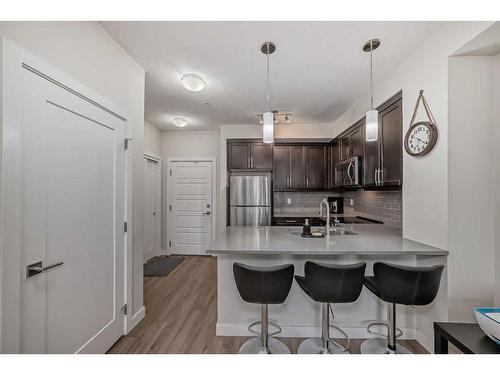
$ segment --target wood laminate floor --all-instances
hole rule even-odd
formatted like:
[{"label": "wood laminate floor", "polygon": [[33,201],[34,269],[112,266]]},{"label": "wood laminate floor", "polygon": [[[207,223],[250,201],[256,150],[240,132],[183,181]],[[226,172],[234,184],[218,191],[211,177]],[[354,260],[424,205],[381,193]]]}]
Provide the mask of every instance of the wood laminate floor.
[{"label": "wood laminate floor", "polygon": [[[148,277],[144,279],[144,302],[146,309],[146,316],[128,335],[123,336],[107,353],[128,353],[143,354],[147,353],[168,354],[237,353],[242,343],[246,341],[249,337],[216,337],[215,332],[217,317],[216,257],[188,256],[168,277]],[[414,340],[401,340],[400,343],[415,353],[427,353],[425,349]],[[294,354],[303,338],[282,338]],[[350,353],[358,353],[362,339],[352,339]]]}]

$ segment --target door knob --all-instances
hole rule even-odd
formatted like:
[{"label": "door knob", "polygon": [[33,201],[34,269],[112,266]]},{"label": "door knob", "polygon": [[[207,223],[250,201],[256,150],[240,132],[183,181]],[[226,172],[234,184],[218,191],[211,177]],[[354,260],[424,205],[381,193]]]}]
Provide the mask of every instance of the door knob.
[{"label": "door knob", "polygon": [[29,278],[46,271],[48,271],[56,267],[60,266],[64,264],[65,263],[61,261],[45,267],[43,267],[42,261],[40,261],[26,266],[26,277]]},{"label": "door knob", "polygon": [[206,212],[202,214],[205,215],[210,216],[211,214],[211,212],[210,211],[206,211]]}]

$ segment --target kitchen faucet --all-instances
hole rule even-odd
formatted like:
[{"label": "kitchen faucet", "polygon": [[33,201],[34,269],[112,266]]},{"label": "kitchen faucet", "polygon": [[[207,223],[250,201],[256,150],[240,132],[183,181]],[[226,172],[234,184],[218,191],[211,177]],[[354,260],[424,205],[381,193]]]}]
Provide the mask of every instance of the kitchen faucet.
[{"label": "kitchen faucet", "polygon": [[327,207],[326,208],[326,234],[325,232],[326,237],[329,237],[330,235],[330,213],[329,204],[327,198],[326,198],[322,200],[320,204],[320,210],[319,214],[321,218],[323,215],[323,206]]}]

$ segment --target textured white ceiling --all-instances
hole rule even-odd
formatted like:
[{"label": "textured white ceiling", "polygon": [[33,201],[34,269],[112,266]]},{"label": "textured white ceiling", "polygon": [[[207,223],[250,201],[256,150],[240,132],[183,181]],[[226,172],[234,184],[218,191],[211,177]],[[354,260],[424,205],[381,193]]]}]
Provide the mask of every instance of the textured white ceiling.
[{"label": "textured white ceiling", "polygon": [[[416,45],[420,43],[442,24],[437,22],[101,22],[105,28],[146,71],[146,120],[163,130],[179,130],[170,123],[172,119],[179,116],[187,118],[191,124],[182,130],[203,130],[216,128],[221,124],[248,124],[257,122],[257,114],[266,110],[266,58],[260,51],[260,45],[266,41],[273,41],[278,48],[271,58],[271,108],[291,112],[295,123],[331,122],[345,111],[356,96],[369,90],[369,56],[361,50],[363,45],[370,38],[379,38],[383,44],[374,54],[375,80],[386,75]],[[207,85],[203,91],[195,93],[184,90],[179,79],[186,73],[195,73],[205,78]]]}]

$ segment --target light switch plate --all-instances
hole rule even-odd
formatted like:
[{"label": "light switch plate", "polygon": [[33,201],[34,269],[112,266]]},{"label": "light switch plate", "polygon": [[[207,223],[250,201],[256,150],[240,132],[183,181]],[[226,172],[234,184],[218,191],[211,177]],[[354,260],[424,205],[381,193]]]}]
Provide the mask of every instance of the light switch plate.
[{"label": "light switch plate", "polygon": [[290,198],[287,199],[287,203],[289,206],[292,202]]},{"label": "light switch plate", "polygon": [[352,198],[350,198],[349,201],[350,206],[354,206],[354,199]]}]

